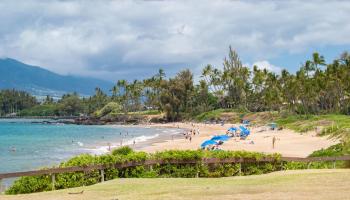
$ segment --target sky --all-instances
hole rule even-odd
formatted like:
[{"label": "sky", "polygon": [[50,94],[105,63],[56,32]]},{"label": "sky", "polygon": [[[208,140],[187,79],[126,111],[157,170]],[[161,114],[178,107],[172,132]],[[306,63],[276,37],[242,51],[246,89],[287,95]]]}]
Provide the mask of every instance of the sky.
[{"label": "sky", "polygon": [[220,68],[230,46],[237,51],[245,65],[250,67],[254,65],[277,72],[284,68],[294,73],[306,59],[310,58],[311,54],[316,51],[320,52],[329,62],[343,52],[350,50],[350,1],[300,1],[294,0],[286,1],[255,1],[251,0],[239,1],[180,1],[122,1],[79,1],[1,0],[0,5],[0,58],[13,58],[28,64],[36,65],[60,74],[96,77],[104,80],[115,81],[119,79],[143,79],[156,73],[162,67],[170,77],[182,69],[190,68],[198,78],[203,67],[207,64]]}]

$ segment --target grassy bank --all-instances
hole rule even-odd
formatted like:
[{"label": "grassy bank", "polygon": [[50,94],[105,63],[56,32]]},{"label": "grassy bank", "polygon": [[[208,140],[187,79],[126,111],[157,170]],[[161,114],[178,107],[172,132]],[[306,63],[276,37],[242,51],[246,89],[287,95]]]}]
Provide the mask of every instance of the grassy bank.
[{"label": "grassy bank", "polygon": [[249,120],[254,124],[265,125],[272,122],[276,122],[280,127],[286,128],[302,133],[318,129],[321,135],[331,135],[346,138],[350,138],[350,116],[346,115],[337,114],[317,115],[299,115],[286,112],[257,112],[253,113],[229,109],[220,109],[207,112],[203,113],[195,117],[194,119],[201,122],[205,121],[222,120],[226,121],[226,123],[239,123],[242,119]]},{"label": "grassy bank", "polygon": [[[197,199],[202,199],[206,200],[213,199],[304,199],[319,199],[347,199],[350,195],[350,169],[338,169],[336,170],[303,170],[276,172],[264,175],[243,177],[213,178],[187,178],[143,179],[116,179],[104,183],[91,186],[57,191],[24,195],[8,196],[1,196],[0,199],[5,200],[54,200],[58,199],[63,200],[79,199],[90,200],[117,200],[129,200],[166,199],[170,200],[175,199],[184,199],[188,200]],[[73,192],[79,192],[84,190],[84,194],[67,194]]]}]

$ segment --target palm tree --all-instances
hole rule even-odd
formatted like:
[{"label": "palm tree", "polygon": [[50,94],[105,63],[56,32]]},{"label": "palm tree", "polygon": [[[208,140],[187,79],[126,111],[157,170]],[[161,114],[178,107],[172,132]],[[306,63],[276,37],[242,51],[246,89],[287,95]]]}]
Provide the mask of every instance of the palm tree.
[{"label": "palm tree", "polygon": [[326,65],[325,62],[324,56],[320,55],[319,54],[318,52],[314,52],[312,56],[312,61],[311,61],[314,66],[314,70],[317,70],[319,65]]},{"label": "palm tree", "polygon": [[208,86],[210,83],[208,78],[212,72],[212,66],[209,64],[207,65],[203,68],[201,78],[202,76],[205,80]]},{"label": "palm tree", "polygon": [[164,77],[166,77],[166,75],[163,69],[161,68],[160,68],[157,75],[156,76],[159,80],[163,80]]}]

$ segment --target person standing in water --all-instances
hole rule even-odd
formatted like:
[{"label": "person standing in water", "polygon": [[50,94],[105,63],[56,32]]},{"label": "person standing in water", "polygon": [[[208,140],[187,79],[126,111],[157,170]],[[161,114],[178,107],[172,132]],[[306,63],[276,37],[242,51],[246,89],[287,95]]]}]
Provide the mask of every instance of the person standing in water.
[{"label": "person standing in water", "polygon": [[111,151],[111,145],[108,141],[108,151]]}]

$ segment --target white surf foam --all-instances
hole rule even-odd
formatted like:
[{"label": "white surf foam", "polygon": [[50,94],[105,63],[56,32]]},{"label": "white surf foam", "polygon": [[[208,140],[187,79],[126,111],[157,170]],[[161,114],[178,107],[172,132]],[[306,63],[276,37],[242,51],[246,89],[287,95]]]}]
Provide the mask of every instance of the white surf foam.
[{"label": "white surf foam", "polygon": [[[155,134],[155,135],[146,136],[144,135],[136,137],[132,139],[127,140],[124,142],[123,140],[123,145],[133,145],[134,141],[135,141],[136,144],[143,142],[145,142],[152,139],[159,137],[159,134]],[[109,152],[109,146],[102,146],[95,149],[89,149],[90,152],[94,154],[99,155],[104,154]],[[119,145],[113,144],[110,147],[111,149],[116,148],[121,146]]]}]

